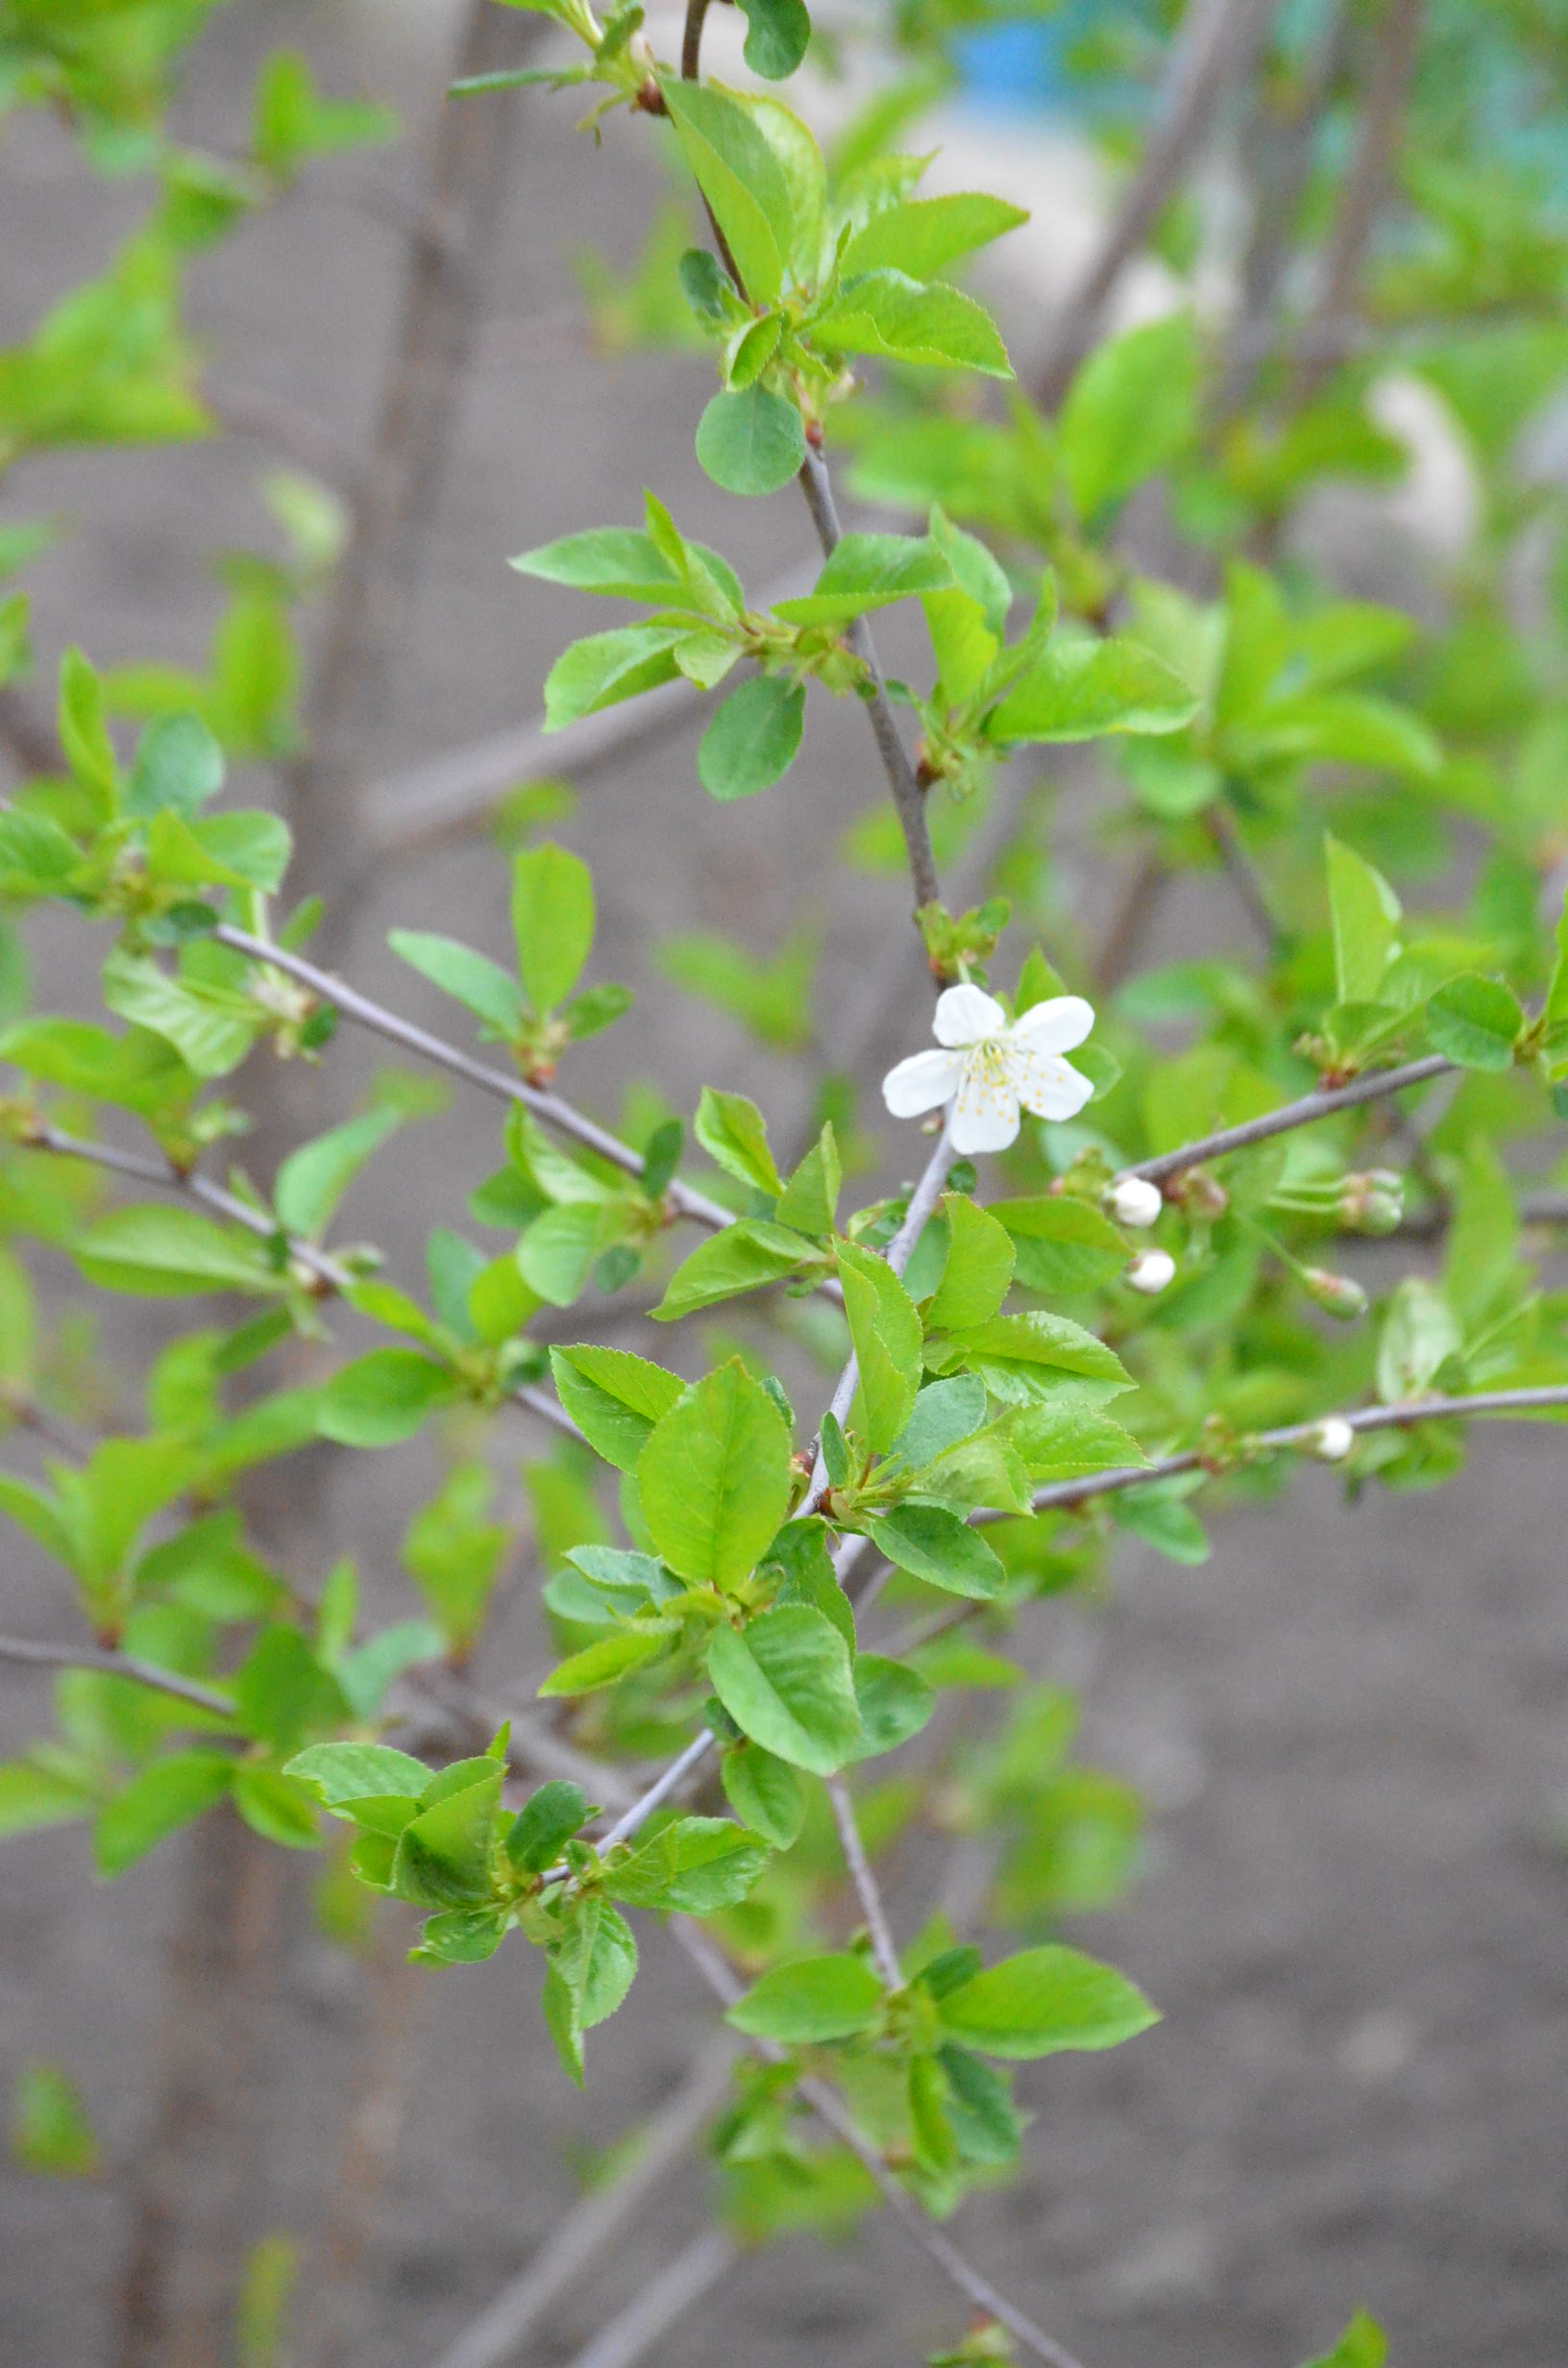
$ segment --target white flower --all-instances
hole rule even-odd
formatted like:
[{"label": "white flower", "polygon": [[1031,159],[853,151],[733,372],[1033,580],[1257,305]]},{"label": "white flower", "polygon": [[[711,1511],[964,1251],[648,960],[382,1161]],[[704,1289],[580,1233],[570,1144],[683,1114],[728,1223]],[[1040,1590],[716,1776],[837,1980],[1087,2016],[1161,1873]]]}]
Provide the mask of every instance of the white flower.
[{"label": "white flower", "polygon": [[1311,1453],[1325,1462],[1335,1463],[1345,1460],[1354,1447],[1355,1434],[1351,1423],[1341,1416],[1329,1416],[1316,1424],[1307,1443]]},{"label": "white flower", "polygon": [[1106,1198],[1107,1211],[1121,1224],[1135,1228],[1145,1228],[1155,1223],[1164,1207],[1164,1196],[1156,1184],[1138,1176],[1126,1176],[1112,1184]]},{"label": "white flower", "polygon": [[1056,998],[1036,1004],[1011,1024],[1000,1003],[977,986],[964,982],[944,991],[938,1000],[933,1025],[938,1048],[902,1060],[884,1079],[884,1101],[894,1117],[911,1118],[953,1104],[950,1128],[951,1147],[962,1155],[1004,1149],[1018,1137],[1021,1108],[1055,1122],[1072,1119],[1091,1098],[1092,1083],[1059,1056],[1084,1043],[1095,1019],[1090,1003],[1078,997]]},{"label": "white flower", "polygon": [[1139,1251],[1129,1264],[1123,1278],[1130,1287],[1146,1295],[1156,1295],[1164,1290],[1173,1279],[1176,1271],[1175,1260],[1165,1251],[1157,1247]]}]

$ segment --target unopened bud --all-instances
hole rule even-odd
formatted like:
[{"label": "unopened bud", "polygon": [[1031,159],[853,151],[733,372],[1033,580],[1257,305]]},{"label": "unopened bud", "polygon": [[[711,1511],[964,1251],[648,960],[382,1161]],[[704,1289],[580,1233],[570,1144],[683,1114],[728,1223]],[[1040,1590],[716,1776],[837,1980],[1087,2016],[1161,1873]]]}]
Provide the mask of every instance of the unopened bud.
[{"label": "unopened bud", "polygon": [[1325,1418],[1314,1426],[1306,1443],[1310,1452],[1325,1463],[1343,1462],[1351,1453],[1355,1441],[1355,1434],[1350,1422],[1341,1416],[1331,1416]]},{"label": "unopened bud", "polygon": [[1176,1270],[1174,1259],[1164,1249],[1152,1248],[1139,1251],[1129,1264],[1123,1278],[1129,1287],[1146,1295],[1156,1295],[1163,1292],[1174,1278]]},{"label": "unopened bud", "polygon": [[658,63],[656,53],[647,35],[640,31],[632,35],[627,45],[627,56],[641,76],[649,78],[656,78]]},{"label": "unopened bud", "polygon": [[1370,1235],[1386,1235],[1396,1230],[1404,1217],[1403,1179],[1392,1171],[1379,1170],[1363,1174],[1351,1174],[1344,1177],[1336,1213],[1346,1228]]},{"label": "unopened bud", "polygon": [[1365,1314],[1369,1303],[1366,1292],[1352,1279],[1320,1268],[1302,1269],[1301,1278],[1304,1287],[1314,1303],[1337,1320],[1352,1321]]},{"label": "unopened bud", "polygon": [[1106,1197],[1106,1209],[1115,1221],[1128,1227],[1142,1228],[1153,1225],[1162,1212],[1164,1200],[1158,1185],[1139,1176],[1124,1176],[1113,1184]]}]

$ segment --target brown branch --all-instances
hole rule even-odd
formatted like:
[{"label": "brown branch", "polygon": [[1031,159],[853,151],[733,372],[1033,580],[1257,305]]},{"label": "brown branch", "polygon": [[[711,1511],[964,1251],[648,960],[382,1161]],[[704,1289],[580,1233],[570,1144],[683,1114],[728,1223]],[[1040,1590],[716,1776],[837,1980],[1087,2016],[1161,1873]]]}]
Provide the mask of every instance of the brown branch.
[{"label": "brown branch", "polygon": [[23,776],[51,774],[59,769],[61,758],[53,724],[37,713],[13,687],[0,688],[0,739]]},{"label": "brown branch", "polygon": [[885,1907],[861,1837],[852,1799],[842,1776],[828,1780],[827,1790],[847,1870],[858,1899],[879,1974],[890,1990],[902,1986],[902,1975]]},{"label": "brown branch", "polygon": [[[1329,244],[1319,294],[1307,321],[1305,334],[1350,316],[1355,308],[1364,258],[1391,178],[1418,61],[1426,12],[1426,0],[1387,0],[1377,33],[1359,142],[1348,172]],[[1332,361],[1304,348],[1297,362],[1296,401],[1307,401],[1328,375]]]},{"label": "brown branch", "polygon": [[1329,1116],[1388,1097],[1450,1073],[1455,1065],[1442,1056],[1431,1055],[1390,1070],[1368,1073],[1343,1086],[1314,1092],[1251,1121],[1201,1137],[1173,1150],[1130,1165],[1119,1173],[1162,1182],[1207,1161],[1216,1159]]},{"label": "brown branch", "polygon": [[652,2345],[683,2317],[741,2257],[738,2244],[721,2228],[710,2228],[667,2260],[636,2296],[579,2351],[574,2354],[569,2368],[634,2368]]},{"label": "brown branch", "polygon": [[1192,0],[1171,48],[1154,124],[1138,169],[1116,205],[1098,251],[1053,325],[1049,349],[1037,384],[1038,400],[1054,409],[1092,340],[1104,307],[1127,264],[1144,243],[1196,155],[1228,93],[1249,71],[1280,0]]},{"label": "brown branch", "polygon": [[0,1662],[61,1669],[82,1669],[125,1680],[227,1719],[234,1715],[233,1700],[203,1685],[155,1665],[114,1650],[85,1645],[61,1646],[31,1640],[0,1636]]}]

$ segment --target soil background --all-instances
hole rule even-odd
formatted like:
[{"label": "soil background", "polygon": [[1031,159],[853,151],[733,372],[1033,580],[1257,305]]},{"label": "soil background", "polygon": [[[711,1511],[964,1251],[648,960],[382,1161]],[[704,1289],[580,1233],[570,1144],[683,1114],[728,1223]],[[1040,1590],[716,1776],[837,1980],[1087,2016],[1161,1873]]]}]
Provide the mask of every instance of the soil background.
[{"label": "soil background", "polygon": [[[1093,2368],[1284,2368],[1327,2345],[1358,2303],[1385,2320],[1405,2368],[1548,2368],[1568,2356],[1568,2262],[1564,2251],[1568,1604],[1559,1433],[1479,1428],[1469,1474],[1442,1494],[1348,1505],[1329,1473],[1303,1472],[1283,1513],[1230,1515],[1196,1570],[1124,1548],[1104,1608],[1041,1611],[1029,1633],[1038,1666],[1083,1688],[1085,1754],[1142,1787],[1152,1810],[1145,1870],[1123,1907],[1075,1923],[1070,1936],[1129,1969],[1165,2019],[1127,2050],[1025,2069],[1020,2089],[1037,2115],[1023,2184],[966,2208],[963,2238],[979,2261]],[[522,720],[567,634],[610,619],[507,575],[505,554],[577,526],[633,517],[645,481],[761,583],[808,553],[799,503],[723,504],[690,452],[706,365],[675,356],[607,368],[561,350],[573,247],[587,240],[626,260],[663,189],[643,137],[618,121],[601,151],[571,134],[572,100],[528,99],[486,358],[471,378],[422,575],[417,625],[364,757],[372,776]],[[366,2249],[341,2356],[358,2368],[422,2368],[528,2257],[577,2192],[584,2159],[676,2084],[711,2023],[683,1961],[652,1934],[632,2008],[595,2036],[585,2098],[558,2073],[519,1951],[422,1986],[388,2045],[400,2063],[403,2117],[390,2176],[367,2205]],[[627,1076],[654,1073],[681,1108],[704,1080],[752,1092],[788,1141],[806,1114],[806,1072],[657,982],[652,941],[698,925],[772,946],[803,910],[826,932],[819,1011],[825,1043],[902,921],[903,888],[831,881],[835,835],[880,793],[860,717],[818,710],[789,793],[718,809],[696,790],[691,731],[587,780],[568,836],[593,856],[602,910],[600,970],[640,989],[634,1019],[573,1058],[572,1092],[609,1113]],[[151,2127],[159,1990],[189,1840],[165,1847],[133,1884],[95,1885],[80,1833],[9,1844],[0,1922],[0,2070],[54,2056],[79,2079],[113,2166],[133,2165]],[[263,536],[260,447],[233,438],[213,447],[33,464],[7,491],[18,514],[69,506],[81,527],[38,573],[37,644],[45,672],[68,634],[105,662],[148,653],[199,663],[219,598],[200,553]],[[363,443],[394,315],[401,235],[332,195],[363,176],[343,164],[196,269],[196,313],[230,382],[270,388]],[[958,2331],[952,2298],[894,2230],[874,2223],[837,2249],[796,2238],[744,2261],[650,2356],[659,2363],[905,2368]],[[277,1969],[260,2021],[253,2228],[308,2237],[340,2201],[343,2133],[366,2040],[361,1974],[314,1932],[297,1865],[278,1890]],[[108,2365],[128,2234],[123,2178],[50,2183],[0,2164],[0,2363]],[[409,187],[443,72],[444,11],[244,3],[220,13],[203,46],[184,128],[217,148],[240,138],[257,58],[282,38],[306,46],[331,88],[384,92],[409,109],[415,145],[375,160],[378,175]],[[12,339],[131,225],[141,192],[89,185],[47,126],[24,123],[0,142],[0,339]],[[435,1020],[438,999],[383,950],[389,925],[438,926],[504,951],[502,864],[480,839],[380,873],[339,961],[415,1016]],[[494,1110],[466,1097],[367,1172],[351,1225],[411,1270],[427,1218],[497,1164]],[[334,1466],[314,1568],[352,1550],[373,1600],[412,1610],[395,1544],[431,1468],[418,1453]],[[523,2358],[560,2361],[701,2223],[700,2171],[681,2169]],[[6,1626],[65,1638],[73,1616],[19,1532],[6,1532]],[[349,1033],[295,1095],[304,1126],[339,1117],[378,1056]],[[1238,932],[1230,904],[1190,893],[1165,909],[1139,967]],[[90,948],[64,927],[37,942],[39,1007],[90,1008]],[[1063,855],[1063,900],[1082,915],[1109,900],[1077,797]],[[866,1073],[919,1036],[920,967],[912,950]],[[0,1744],[37,1731],[38,1681],[0,1671]],[[517,1688],[539,1651],[522,1617],[502,1629],[486,1676]],[[161,1318],[115,1310],[108,1348],[129,1372]]]}]

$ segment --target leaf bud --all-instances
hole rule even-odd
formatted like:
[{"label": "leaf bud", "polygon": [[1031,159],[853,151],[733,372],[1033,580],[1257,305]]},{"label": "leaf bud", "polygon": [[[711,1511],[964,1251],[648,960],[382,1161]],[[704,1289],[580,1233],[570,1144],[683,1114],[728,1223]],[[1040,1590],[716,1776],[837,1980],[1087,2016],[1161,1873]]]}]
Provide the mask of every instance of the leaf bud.
[{"label": "leaf bud", "polygon": [[1116,1221],[1131,1228],[1145,1228],[1155,1223],[1164,1206],[1164,1197],[1158,1185],[1140,1177],[1128,1175],[1114,1182],[1106,1196],[1106,1210]]}]

